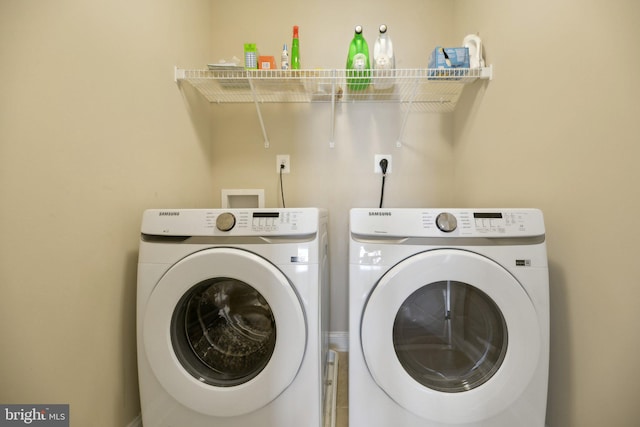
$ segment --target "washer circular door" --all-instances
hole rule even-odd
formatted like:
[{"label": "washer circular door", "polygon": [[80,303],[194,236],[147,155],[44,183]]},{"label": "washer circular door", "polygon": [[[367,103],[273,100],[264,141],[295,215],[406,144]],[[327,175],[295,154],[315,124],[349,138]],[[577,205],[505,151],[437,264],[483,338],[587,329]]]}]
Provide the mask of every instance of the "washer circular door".
[{"label": "washer circular door", "polygon": [[532,378],[539,360],[541,348],[541,334],[534,304],[518,281],[504,268],[488,258],[468,251],[452,249],[438,249],[414,255],[394,266],[378,281],[364,308],[361,327],[362,349],[367,366],[376,383],[399,405],[423,418],[437,422],[457,424],[477,422],[494,416],[507,408],[524,390]]},{"label": "washer circular door", "polygon": [[144,346],[152,370],[167,392],[186,407],[204,414],[214,416],[236,416],[251,412],[268,404],[287,388],[295,378],[303,359],[306,343],[306,324],[302,305],[292,285],[281,271],[260,256],[240,249],[230,248],[211,248],[189,255],[171,267],[158,282],[149,298],[143,322]]}]

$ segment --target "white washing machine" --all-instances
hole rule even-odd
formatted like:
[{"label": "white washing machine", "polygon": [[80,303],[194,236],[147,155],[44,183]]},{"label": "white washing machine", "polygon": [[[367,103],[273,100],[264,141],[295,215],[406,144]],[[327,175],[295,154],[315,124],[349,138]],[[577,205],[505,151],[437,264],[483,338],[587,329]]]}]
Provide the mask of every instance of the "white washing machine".
[{"label": "white washing machine", "polygon": [[549,330],[549,286],[543,215],[538,209],[352,209],[350,216],[350,266],[349,427],[543,427],[545,421],[548,378]]},{"label": "white washing machine", "polygon": [[281,427],[322,427],[324,380],[328,342],[328,219],[326,211],[313,208],[293,209],[238,209],[146,210],[143,215],[138,270],[137,321],[139,377],[143,423],[145,427],[247,427],[264,426]]}]

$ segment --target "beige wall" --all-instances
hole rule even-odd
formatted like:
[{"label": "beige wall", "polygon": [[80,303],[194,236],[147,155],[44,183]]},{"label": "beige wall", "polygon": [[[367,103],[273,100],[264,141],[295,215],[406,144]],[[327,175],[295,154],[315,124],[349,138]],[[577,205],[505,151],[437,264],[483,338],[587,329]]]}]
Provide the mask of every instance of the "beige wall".
[{"label": "beige wall", "polygon": [[70,403],[72,426],[125,427],[139,412],[135,350],[135,297],[138,236],[142,209],[163,206],[209,206],[211,177],[208,123],[191,114],[173,80],[173,65],[179,63],[198,65],[205,61],[209,50],[209,0],[167,1],[66,1],[6,0],[0,1],[0,251],[0,403]]},{"label": "beige wall", "polygon": [[[452,116],[412,112],[408,119],[401,149],[395,145],[400,134],[404,110],[398,105],[345,104],[337,107],[335,121],[335,148],[330,149],[331,111],[329,104],[297,105],[266,104],[261,107],[271,147],[264,150],[260,125],[253,105],[212,105],[213,187],[218,207],[220,189],[228,188],[265,188],[267,206],[281,206],[275,160],[277,154],[291,154],[292,173],[284,178],[286,206],[317,206],[330,208],[332,302],[331,330],[346,332],[348,328],[348,217],[350,207],[378,207],[382,176],[374,174],[374,154],[389,154],[393,155],[393,171],[387,178],[384,207],[442,206],[452,203]],[[290,45],[292,25],[299,25],[302,63],[304,68],[344,68],[355,25],[360,24],[372,50],[381,23],[387,24],[396,49],[398,68],[426,67],[430,48],[440,43],[460,43],[462,38],[453,35],[453,3],[439,0],[421,1],[380,2],[376,5],[332,0],[317,2],[297,2],[285,0],[252,4],[248,9],[244,3],[231,0],[216,0],[212,9],[213,61],[234,56],[242,57],[244,42],[257,42],[261,54],[279,56],[284,42]]]},{"label": "beige wall", "polygon": [[[152,207],[219,207],[222,188],[265,188],[268,207],[280,205],[274,156],[290,153],[293,172],[284,181],[287,206],[325,206],[331,211],[332,331],[347,331],[347,223],[349,207],[377,205],[381,176],[372,174],[374,153],[392,154],[394,171],[388,178],[385,206],[534,206],[545,210],[551,271],[552,321],[551,385],[548,418],[550,427],[632,426],[640,417],[640,376],[636,361],[640,346],[637,284],[640,278],[634,243],[640,236],[632,221],[640,203],[634,184],[640,177],[635,161],[640,155],[633,128],[640,89],[633,79],[640,63],[632,48],[640,36],[636,21],[640,14],[636,0],[543,2],[412,0],[384,3],[275,1],[243,3],[225,0],[87,2],[79,0],[52,2],[5,0],[0,3],[0,335],[0,403],[70,402],[73,425],[124,426],[138,413],[134,327],[137,239],[141,210]],[[329,149],[330,118],[328,105],[264,105],[263,113],[272,148],[265,149],[253,105],[209,106],[188,87],[178,90],[172,80],[173,65],[201,68],[205,63],[242,54],[242,42],[256,41],[262,53],[278,55],[294,24],[300,24],[303,66],[342,68],[354,24],[362,24],[372,46],[377,25],[388,24],[401,68],[425,67],[428,52],[435,44],[458,44],[466,33],[479,31],[485,43],[487,61],[495,65],[495,80],[469,86],[455,115],[410,113],[402,149],[395,148],[402,111],[395,105],[343,105],[336,113],[336,148]],[[616,68],[599,68],[607,61]]]},{"label": "beige wall", "polygon": [[640,419],[640,370],[637,359],[640,352],[640,310],[640,264],[637,259],[640,228],[635,224],[640,206],[640,193],[637,186],[640,181],[640,145],[636,130],[640,85],[634,80],[639,73],[640,59],[633,45],[640,41],[640,2],[629,0],[602,1],[554,0],[531,2],[457,0],[456,5],[456,28],[461,32],[480,31],[486,46],[487,60],[495,66],[495,78],[485,90],[476,90],[478,99],[468,96],[455,114],[454,188],[455,204],[479,206],[535,206],[544,210],[547,229],[551,287],[551,369],[548,422],[553,427],[637,426]]}]

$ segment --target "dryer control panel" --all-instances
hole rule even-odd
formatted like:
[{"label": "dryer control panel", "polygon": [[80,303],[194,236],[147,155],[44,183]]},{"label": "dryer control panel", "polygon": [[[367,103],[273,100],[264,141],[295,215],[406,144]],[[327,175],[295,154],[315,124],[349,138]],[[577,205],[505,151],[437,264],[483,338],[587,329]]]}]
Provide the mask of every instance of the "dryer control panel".
[{"label": "dryer control panel", "polygon": [[318,231],[319,217],[327,215],[326,210],[315,208],[289,208],[285,209],[231,209],[227,210],[217,209],[153,209],[144,211],[141,233],[149,235],[175,236],[295,236],[310,235]]},{"label": "dryer control panel", "polygon": [[543,236],[545,232],[542,211],[534,209],[420,209],[411,208],[407,209],[351,209],[351,233],[366,236],[425,237],[523,237]]}]

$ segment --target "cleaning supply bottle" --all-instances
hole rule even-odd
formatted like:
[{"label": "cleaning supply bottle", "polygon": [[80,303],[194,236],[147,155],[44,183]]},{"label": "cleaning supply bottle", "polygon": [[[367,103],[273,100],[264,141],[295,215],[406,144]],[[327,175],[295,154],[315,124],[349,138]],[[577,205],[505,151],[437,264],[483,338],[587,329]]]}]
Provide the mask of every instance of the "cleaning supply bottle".
[{"label": "cleaning supply bottle", "polygon": [[293,27],[293,38],[291,47],[290,66],[291,69],[300,69],[301,67],[300,61],[299,44],[299,28],[297,25]]},{"label": "cleaning supply bottle", "polygon": [[283,49],[281,55],[281,69],[284,70],[288,70],[289,68],[289,54],[287,49],[287,45],[286,42],[283,46]]},{"label": "cleaning supply bottle", "polygon": [[373,65],[375,70],[374,75],[373,87],[377,90],[386,90],[392,88],[394,83],[394,78],[395,60],[392,42],[387,32],[387,26],[383,24],[379,28],[379,35],[374,45],[373,56]]},{"label": "cleaning supply bottle", "polygon": [[368,45],[362,34],[362,26],[356,25],[354,36],[350,44],[349,49],[346,66],[347,72],[347,86],[350,90],[357,91],[363,90],[367,88],[370,82],[370,69],[369,50]]}]

